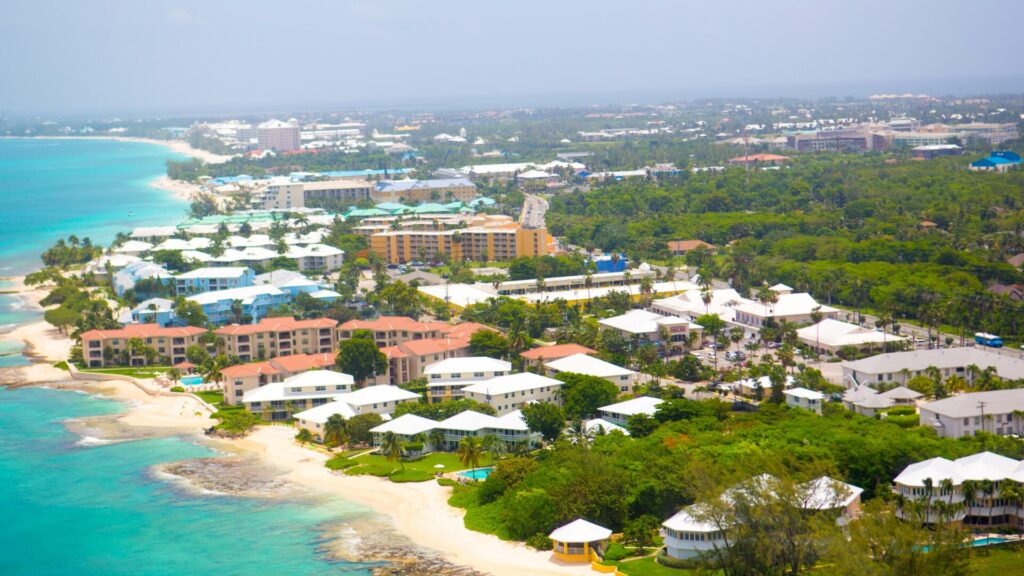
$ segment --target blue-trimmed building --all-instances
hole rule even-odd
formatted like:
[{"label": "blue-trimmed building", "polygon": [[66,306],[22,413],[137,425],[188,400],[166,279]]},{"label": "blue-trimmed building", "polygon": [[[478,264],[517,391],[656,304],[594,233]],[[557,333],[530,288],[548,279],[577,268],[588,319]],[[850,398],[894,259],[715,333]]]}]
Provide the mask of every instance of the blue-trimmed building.
[{"label": "blue-trimmed building", "polygon": [[971,163],[969,168],[973,171],[986,171],[1005,172],[1012,168],[1018,167],[1021,163],[1021,159],[1020,155],[1012,151],[1006,150],[1004,151],[993,151],[988,157],[977,160]]}]

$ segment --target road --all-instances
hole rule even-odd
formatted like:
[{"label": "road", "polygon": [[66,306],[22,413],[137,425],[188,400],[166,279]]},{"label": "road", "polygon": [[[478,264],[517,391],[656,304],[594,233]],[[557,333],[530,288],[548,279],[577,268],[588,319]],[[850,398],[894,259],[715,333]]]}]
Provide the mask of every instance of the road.
[{"label": "road", "polygon": [[525,198],[523,207],[520,218],[521,225],[525,228],[543,228],[545,225],[545,215],[548,208],[548,201],[539,196],[528,194],[524,194]]}]

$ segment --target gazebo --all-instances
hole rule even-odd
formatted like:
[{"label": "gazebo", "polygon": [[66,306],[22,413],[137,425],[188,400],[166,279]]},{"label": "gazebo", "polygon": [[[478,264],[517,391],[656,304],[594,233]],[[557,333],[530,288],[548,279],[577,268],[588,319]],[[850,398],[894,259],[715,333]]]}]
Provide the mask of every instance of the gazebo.
[{"label": "gazebo", "polygon": [[600,553],[604,550],[612,533],[610,530],[580,518],[553,531],[549,536],[553,543],[553,553],[556,558],[568,562],[591,562],[591,551]]},{"label": "gazebo", "polygon": [[186,361],[173,364],[173,368],[177,369],[180,373],[188,375],[193,373],[198,366],[196,364]]}]

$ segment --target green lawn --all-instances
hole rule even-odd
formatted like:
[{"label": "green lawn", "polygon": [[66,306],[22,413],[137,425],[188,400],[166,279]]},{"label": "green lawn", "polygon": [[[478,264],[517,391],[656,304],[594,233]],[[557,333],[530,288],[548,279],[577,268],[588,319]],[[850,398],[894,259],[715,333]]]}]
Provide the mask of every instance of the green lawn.
[{"label": "green lawn", "polygon": [[84,368],[79,371],[85,372],[126,376],[138,378],[153,378],[170,370],[172,367],[162,366],[147,366],[143,367],[104,368]]},{"label": "green lawn", "polygon": [[658,564],[652,556],[640,559],[630,561],[628,560],[617,563],[618,570],[628,576],[688,576],[695,573],[690,570],[670,568]]},{"label": "green lawn", "polygon": [[[435,472],[446,472],[462,470],[466,468],[459,463],[458,456],[452,453],[433,453],[414,461],[404,461],[404,470],[425,473],[430,473],[430,477],[423,474],[417,475],[403,475],[399,478],[407,482],[409,478],[418,477],[429,480]],[[378,454],[369,454],[353,458],[360,465],[346,469],[346,474],[355,475],[371,475],[383,477],[389,476],[396,471],[402,470],[403,465],[396,461],[388,462],[386,458]],[[434,468],[438,464],[444,464],[443,468]],[[486,460],[480,464],[486,464]]]},{"label": "green lawn", "polygon": [[480,504],[477,495],[478,487],[471,485],[457,485],[453,487],[452,495],[447,502],[450,506],[467,509],[464,519],[465,528],[475,531],[495,535],[504,540],[511,540],[511,536],[506,531],[500,517],[501,512],[496,501],[488,504]]},{"label": "green lawn", "polygon": [[988,551],[987,556],[985,551],[976,551],[970,562],[971,574],[975,576],[1002,576],[1012,574],[1020,574],[1024,565],[1024,549],[1019,547],[993,546]]},{"label": "green lawn", "polygon": [[[209,404],[216,406],[223,401],[223,393],[219,391],[200,391],[193,393]],[[187,386],[184,390],[188,391]]]}]

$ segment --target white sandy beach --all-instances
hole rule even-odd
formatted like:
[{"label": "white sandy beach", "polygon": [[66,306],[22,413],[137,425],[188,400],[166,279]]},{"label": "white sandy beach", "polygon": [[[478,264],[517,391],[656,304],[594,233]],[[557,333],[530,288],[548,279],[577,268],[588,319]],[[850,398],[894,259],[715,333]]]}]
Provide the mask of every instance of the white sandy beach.
[{"label": "white sandy beach", "polygon": [[294,441],[294,428],[262,425],[246,438],[231,442],[233,446],[258,455],[269,464],[286,470],[286,479],[307,487],[329,493],[366,506],[393,519],[396,529],[417,544],[440,553],[446,560],[497,576],[518,576],[526,574],[545,576],[594,574],[588,565],[570,565],[553,562],[549,552],[539,552],[525,546],[504,541],[494,536],[468,530],[463,523],[464,512],[447,504],[450,489],[433,482],[395,484],[385,479],[367,476],[348,476],[333,473],[323,466],[328,456],[322,453],[301,447]]},{"label": "white sandy beach", "polygon": [[180,180],[174,180],[167,176],[162,176],[150,182],[151,187],[170,192],[182,200],[189,201],[200,192],[201,187],[192,183]]},{"label": "white sandy beach", "polygon": [[192,147],[188,142],[180,140],[165,140],[146,138],[109,135],[98,135],[94,136],[4,136],[0,138],[15,138],[19,139],[28,138],[71,140],[107,140],[125,142],[135,142],[152,144],[164,146],[177,153],[202,160],[204,162],[211,164],[223,163],[229,160],[232,156],[221,155]]}]

